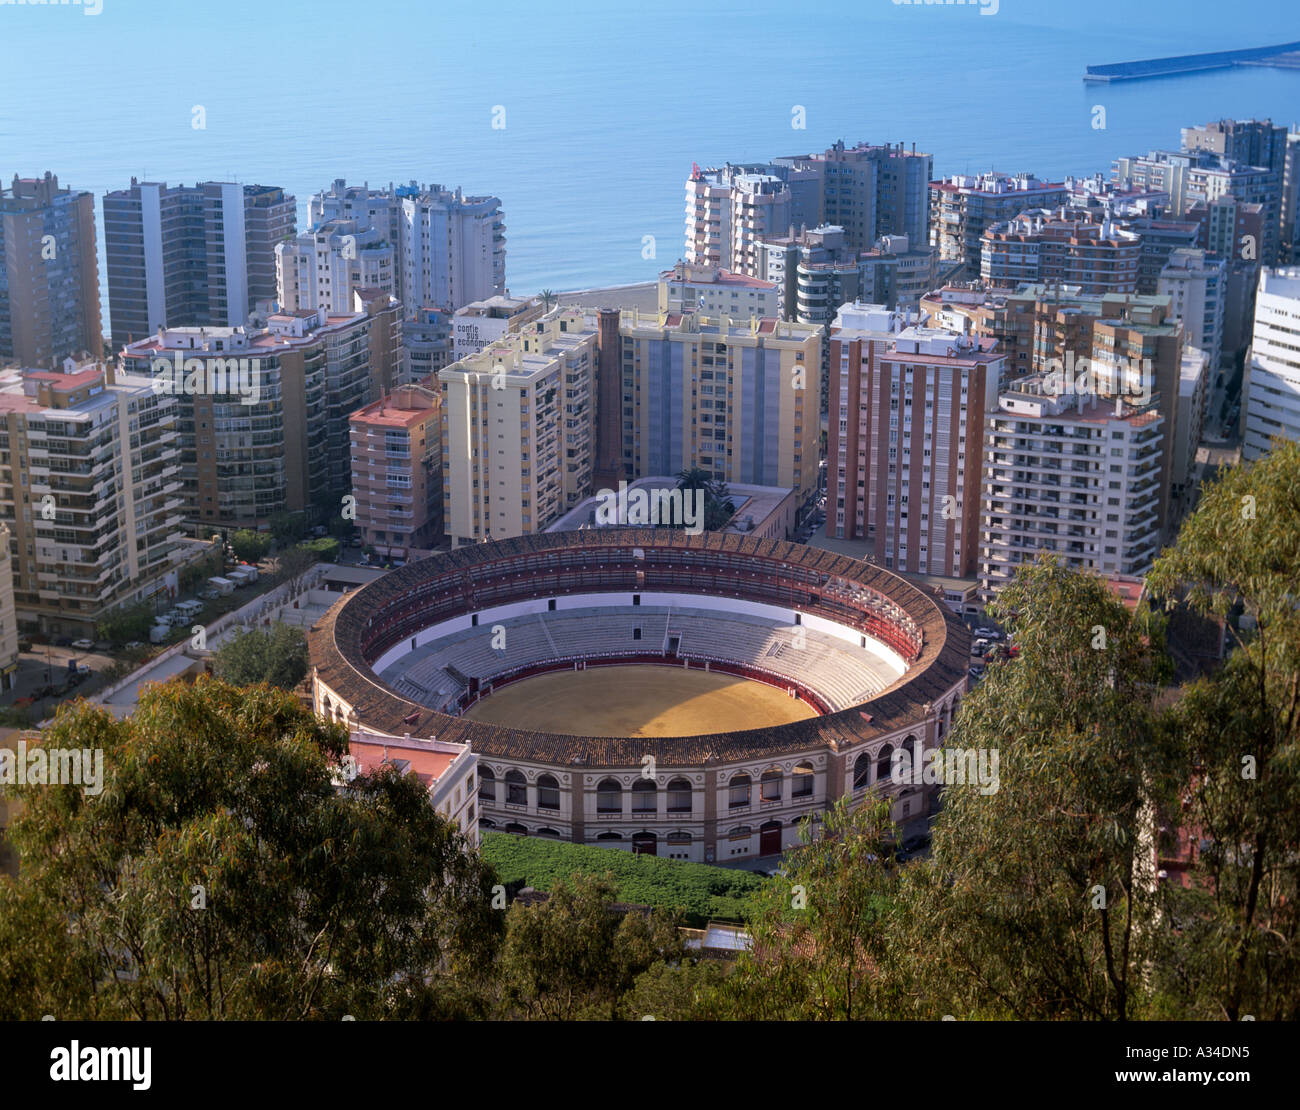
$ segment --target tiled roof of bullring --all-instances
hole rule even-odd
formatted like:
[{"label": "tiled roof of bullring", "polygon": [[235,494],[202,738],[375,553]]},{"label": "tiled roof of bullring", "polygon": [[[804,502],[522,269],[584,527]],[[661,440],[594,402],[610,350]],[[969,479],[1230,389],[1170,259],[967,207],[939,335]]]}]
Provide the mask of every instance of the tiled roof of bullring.
[{"label": "tiled roof of bullring", "polygon": [[[689,534],[659,529],[596,529],[518,537],[496,542],[463,546],[393,571],[341,599],[310,629],[310,659],[321,681],[352,706],[362,724],[399,735],[406,732],[470,745],[481,755],[583,767],[634,766],[648,753],[662,766],[697,765],[791,754],[828,746],[838,750],[924,720],[927,706],[966,677],[970,636],[954,613],[902,578],[882,568],[833,552],[780,541],[722,533]],[[923,632],[924,644],[919,658],[893,686],[858,707],[786,724],[734,732],[658,738],[583,737],[502,727],[440,713],[398,695],[371,671],[360,648],[364,624],[434,570],[467,568],[515,556],[536,555],[550,551],[636,547],[739,553],[792,564],[852,580],[886,595],[912,618]]]}]

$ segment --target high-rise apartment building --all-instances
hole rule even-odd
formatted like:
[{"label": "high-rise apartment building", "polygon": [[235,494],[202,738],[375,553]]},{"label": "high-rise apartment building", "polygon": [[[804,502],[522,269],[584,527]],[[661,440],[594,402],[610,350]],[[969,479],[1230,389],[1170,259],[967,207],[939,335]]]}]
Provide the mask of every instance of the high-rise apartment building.
[{"label": "high-rise apartment building", "polygon": [[986,602],[1012,579],[1018,566],[1048,551],[1070,569],[1139,576],[1149,568],[1160,547],[1159,503],[1165,422],[1156,407],[1080,394],[1064,395],[1053,391],[1043,376],[1031,376],[998,393],[996,409],[990,415],[984,452],[978,571],[981,597]]},{"label": "high-rise apartment building", "polygon": [[933,248],[914,246],[906,235],[886,235],[877,240],[871,251],[850,249],[844,229],[833,225],[823,225],[794,235],[761,241],[758,245],[758,266],[761,276],[778,286],[778,314],[784,319],[807,323],[829,324],[841,305],[854,301],[883,304],[889,307],[916,307],[921,297],[934,285],[935,259]]},{"label": "high-rise apartment building", "polygon": [[372,288],[395,296],[397,287],[397,246],[377,228],[360,223],[355,219],[339,218],[316,224],[307,232],[278,244],[275,253],[278,303],[282,311],[319,308],[332,313],[350,311],[355,289]]},{"label": "high-rise apartment building", "polygon": [[933,175],[933,155],[906,148],[903,143],[875,145],[863,143],[848,148],[841,139],[821,154],[788,157],[774,160],[774,172],[788,172],[787,183],[797,200],[799,178],[813,180],[820,191],[820,205],[815,219],[795,219],[796,227],[830,224],[844,228],[848,249],[865,252],[883,236],[906,236],[915,247],[929,243],[929,183]]},{"label": "high-rise apartment building", "polygon": [[1097,223],[1086,217],[1071,217],[1068,207],[1057,210],[1030,209],[1005,222],[989,225],[981,237],[980,279],[992,285],[1009,287],[1027,283],[1059,283],[1078,286],[1082,292],[1092,294],[1135,292],[1143,237],[1132,231],[1123,230],[1109,220]]},{"label": "high-rise apartment building", "polygon": [[1112,178],[1118,185],[1163,191],[1170,196],[1170,215],[1176,218],[1187,216],[1198,202],[1208,205],[1230,195],[1240,204],[1260,204],[1263,222],[1259,238],[1246,249],[1259,261],[1276,257],[1281,217],[1283,170],[1265,166],[1254,166],[1203,148],[1176,152],[1156,150],[1142,156],[1122,157],[1114,160]]},{"label": "high-rise apartment building", "polygon": [[[437,185],[411,184],[379,190],[348,185],[338,178],[329,189],[312,196],[309,208],[312,229],[331,229],[321,248],[311,247],[319,262],[324,254],[334,275],[331,286],[355,281],[395,293],[411,319],[424,307],[450,312],[467,304],[505,293],[505,225],[498,197],[465,195],[459,187],[454,192]],[[356,259],[342,257],[345,252],[359,252]],[[280,295],[287,302],[287,288]],[[369,253],[361,257],[363,245]]]},{"label": "high-rise apartment building", "polygon": [[649,318],[625,310],[620,323],[622,390],[622,455],[624,474],[630,478],[671,474],[698,467],[721,481],[795,489],[802,503],[817,489],[819,446],[819,399],[821,391],[821,327],[757,318],[741,323],[722,318],[670,313]]},{"label": "high-rise apartment building", "polygon": [[177,568],[184,552],[181,542],[181,464],[178,436],[179,407],[177,397],[156,393],[149,378],[121,373],[90,360],[79,365],[69,359],[61,371],[6,370],[0,373],[0,513],[9,528],[17,619],[48,636],[93,634],[94,625],[111,609],[177,586]]},{"label": "high-rise apartment building", "polygon": [[1058,207],[1066,203],[1068,191],[1064,183],[1046,183],[1026,173],[1014,175],[997,172],[990,172],[978,175],[956,175],[929,184],[929,243],[937,249],[940,260],[963,265],[962,278],[973,279],[980,276],[981,238],[990,225],[1007,221],[1029,209]]},{"label": "high-rise apartment building", "polygon": [[114,347],[152,335],[160,327],[237,327],[245,325],[258,303],[276,299],[276,244],[293,235],[296,224],[296,199],[279,187],[220,182],[173,186],[133,179],[129,188],[105,194],[103,201],[110,314]]},{"label": "high-rise apartment building", "polygon": [[1300,276],[1300,266],[1262,270],[1256,299],[1253,335],[1242,389],[1243,459],[1250,462],[1269,452],[1273,437],[1300,441]]},{"label": "high-rise apartment building", "polygon": [[431,549],[442,542],[442,465],[440,416],[441,396],[438,390],[407,384],[353,413],[350,418],[352,489],[356,502],[355,524],[366,543],[404,555],[412,549]]},{"label": "high-rise apartment building", "polygon": [[1246,166],[1266,170],[1268,176],[1255,197],[1241,196],[1242,200],[1259,202],[1263,205],[1265,222],[1270,225],[1266,233],[1260,260],[1264,265],[1275,265],[1285,244],[1289,243],[1294,224],[1288,225],[1284,202],[1288,139],[1286,127],[1274,124],[1270,121],[1222,119],[1202,126],[1182,128],[1182,145],[1184,150],[1204,150]]},{"label": "high-rise apartment building", "polygon": [[871,557],[890,570],[925,575],[970,576],[976,565],[984,417],[993,408],[1005,361],[995,341],[917,324],[912,314],[893,312],[880,305],[850,304],[841,308],[830,334],[827,533],[838,538],[867,540]]},{"label": "high-rise apartment building", "polygon": [[[339,512],[351,479],[350,414],[378,396],[380,383],[396,379],[402,350],[393,346],[397,307],[392,298],[378,298],[357,312],[336,316],[307,310],[269,315],[263,328],[166,328],[157,335],[128,345],[122,352],[123,364],[139,373],[166,380],[178,399],[185,520],[202,535],[213,529],[266,526],[279,513],[305,512],[312,521]],[[392,364],[376,367],[371,360],[377,351],[387,351]]]},{"label": "high-rise apartment building", "polygon": [[595,373],[597,358],[597,329],[579,310],[558,309],[479,352],[440,371],[443,496],[443,527],[453,546],[540,532],[590,492],[595,442]]},{"label": "high-rise apartment building", "polygon": [[398,296],[405,304],[442,306],[454,310],[464,305],[505,293],[505,228],[499,198],[487,196],[465,196],[459,187],[453,192],[434,185],[398,189],[401,200],[401,283]]},{"label": "high-rise apartment building", "polygon": [[1300,130],[1288,133],[1284,160],[1282,194],[1280,205],[1280,216],[1281,230],[1279,246],[1280,260],[1286,263],[1300,261]]},{"label": "high-rise apartment building", "polygon": [[1217,371],[1222,353],[1224,315],[1227,299],[1228,262],[1224,259],[1210,257],[1201,249],[1180,249],[1173,252],[1159,279],[1158,294],[1170,298],[1172,315],[1183,323],[1185,344],[1205,352],[1212,372]]},{"label": "high-rise apartment building", "polygon": [[25,179],[15,176],[10,189],[0,189],[0,359],[32,367],[50,367],[67,357],[86,355],[99,358],[103,350],[99,296],[93,195],[59,187],[58,178],[47,172],[42,178]]},{"label": "high-rise apartment building", "polygon": [[907,236],[915,248],[929,243],[928,185],[933,165],[932,155],[904,149],[903,143],[847,147],[841,140],[823,153],[781,157],[768,163],[732,165],[706,170],[694,167],[686,186],[686,263],[711,264],[749,276],[762,277],[754,241],[760,239],[793,238],[807,229],[830,225],[840,228],[845,248],[853,253],[869,250],[884,236]]}]

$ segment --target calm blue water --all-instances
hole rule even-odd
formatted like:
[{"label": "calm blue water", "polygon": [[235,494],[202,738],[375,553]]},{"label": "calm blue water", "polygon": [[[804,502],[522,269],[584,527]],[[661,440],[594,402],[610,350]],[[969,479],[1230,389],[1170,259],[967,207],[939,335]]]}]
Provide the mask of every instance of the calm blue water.
[{"label": "calm blue water", "polygon": [[[1097,0],[1083,5],[1002,0],[996,16],[963,7],[904,7],[885,1],[664,0],[616,11],[592,0],[463,4],[322,0],[302,5],[233,0],[198,5],[162,0],[103,0],[103,14],[89,18],[78,7],[0,7],[0,178],[54,171],[64,182],[100,195],[138,176],[172,182],[221,179],[284,185],[301,203],[336,177],[376,184],[417,179],[501,196],[508,229],[507,279],[513,293],[647,280],[681,255],[685,179],[692,166],[824,149],[832,140],[907,141],[934,153],[937,174],[995,168],[1051,176],[1105,170],[1117,154],[1179,145],[1179,126],[1228,115],[1300,119],[1300,73],[1258,68],[1105,87],[1082,83],[1084,65],[1300,39],[1300,12],[1293,0],[1225,5],[1215,0]],[[1090,126],[1095,103],[1107,108],[1106,131]],[[806,130],[791,129],[792,106],[806,108]],[[206,130],[190,126],[196,103],[206,108]],[[656,236],[657,258],[642,258],[644,235]],[[490,127],[495,105],[505,107],[505,130]]]}]

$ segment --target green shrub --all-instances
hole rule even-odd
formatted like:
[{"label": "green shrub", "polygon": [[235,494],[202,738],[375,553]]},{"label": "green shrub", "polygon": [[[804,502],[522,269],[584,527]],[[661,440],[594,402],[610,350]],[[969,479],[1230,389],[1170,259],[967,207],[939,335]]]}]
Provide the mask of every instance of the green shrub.
[{"label": "green shrub", "polygon": [[340,549],[340,544],[337,538],[325,536],[297,545],[316,554],[321,562],[336,562]]}]

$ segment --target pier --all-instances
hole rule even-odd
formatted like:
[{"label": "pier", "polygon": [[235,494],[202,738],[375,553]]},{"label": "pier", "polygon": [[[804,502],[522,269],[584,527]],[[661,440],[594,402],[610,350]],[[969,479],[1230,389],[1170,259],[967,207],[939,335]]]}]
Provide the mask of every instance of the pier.
[{"label": "pier", "polygon": [[1084,81],[1105,83],[1185,74],[1246,65],[1259,65],[1300,69],[1300,41],[1269,46],[1217,52],[1177,56],[1086,67]]}]

